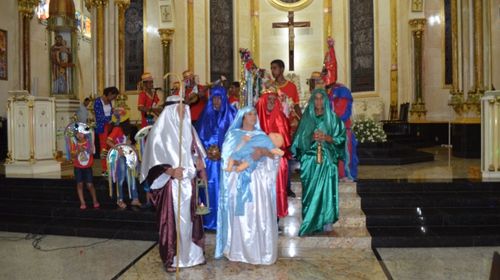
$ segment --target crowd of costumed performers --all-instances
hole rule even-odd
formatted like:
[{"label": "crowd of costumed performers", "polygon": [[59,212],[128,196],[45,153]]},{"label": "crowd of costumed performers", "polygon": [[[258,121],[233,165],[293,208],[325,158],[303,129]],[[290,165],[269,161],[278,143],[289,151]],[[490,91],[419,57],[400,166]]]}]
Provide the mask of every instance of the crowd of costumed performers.
[{"label": "crowd of costumed performers", "polygon": [[203,85],[190,69],[179,75],[168,73],[164,78],[177,78],[162,105],[151,73],[144,73],[139,81],[140,89],[137,108],[141,115],[140,128],[131,123],[128,110],[111,104],[120,92],[114,87],[104,89],[102,97],[94,101],[95,125],[78,122],[69,123],[65,131],[68,161],[72,159],[81,211],[87,209],[83,189],[84,183],[91,194],[93,209],[102,208],[98,201],[93,183],[92,165],[97,144],[94,134],[98,135],[103,174],[108,177],[109,195],[116,200],[117,209],[138,208],[154,208],[157,214],[160,256],[165,269],[170,272],[205,263],[204,231],[216,231],[215,257],[254,264],[274,264],[278,254],[279,219],[288,216],[288,199],[295,199],[295,193],[291,190],[292,163],[299,162],[302,187],[302,224],[299,231],[299,236],[330,230],[339,217],[338,183],[356,181],[357,171],[356,138],[351,129],[351,120],[353,99],[349,89],[337,81],[337,64],[333,39],[328,39],[328,48],[321,71],[313,72],[308,80],[310,95],[308,102],[301,109],[298,87],[284,76],[285,64],[280,58],[270,62],[270,73],[258,67],[247,49],[240,49],[242,80],[228,85],[224,76],[212,83]]}]

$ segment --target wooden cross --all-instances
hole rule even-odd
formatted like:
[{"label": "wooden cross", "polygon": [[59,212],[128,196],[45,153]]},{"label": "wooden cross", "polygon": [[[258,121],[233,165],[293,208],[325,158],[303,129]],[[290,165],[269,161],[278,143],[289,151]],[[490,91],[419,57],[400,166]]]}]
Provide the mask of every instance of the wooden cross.
[{"label": "wooden cross", "polygon": [[310,22],[294,22],[294,12],[289,10],[288,15],[288,22],[284,22],[272,23],[272,28],[288,28],[289,34],[289,71],[293,71],[294,69],[294,36],[295,38],[294,32],[294,28],[305,27],[310,27]]}]

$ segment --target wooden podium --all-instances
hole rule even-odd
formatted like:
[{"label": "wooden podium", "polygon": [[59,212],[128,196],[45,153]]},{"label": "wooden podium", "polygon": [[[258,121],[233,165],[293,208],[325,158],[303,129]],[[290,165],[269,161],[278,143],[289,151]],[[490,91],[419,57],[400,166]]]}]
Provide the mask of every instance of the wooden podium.
[{"label": "wooden podium", "polygon": [[7,104],[8,108],[7,113],[8,125],[8,152],[5,167],[6,177],[60,177],[61,167],[59,162],[55,160],[56,152],[55,99],[51,97],[36,97],[31,95],[26,91],[11,91]]}]

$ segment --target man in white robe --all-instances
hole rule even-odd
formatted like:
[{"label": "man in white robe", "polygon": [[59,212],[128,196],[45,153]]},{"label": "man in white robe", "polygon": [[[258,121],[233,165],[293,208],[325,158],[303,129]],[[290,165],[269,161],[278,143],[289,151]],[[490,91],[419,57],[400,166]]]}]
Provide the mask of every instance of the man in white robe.
[{"label": "man in white robe", "polygon": [[[177,264],[177,257],[179,267],[189,267],[205,263],[204,252],[204,234],[201,216],[195,214],[196,205],[194,180],[198,172],[206,179],[204,171],[204,160],[206,154],[196,133],[192,127],[189,109],[185,104],[182,108],[179,103],[180,99],[178,96],[171,96],[167,101],[167,105],[158,118],[148,135],[142,163],[140,181],[148,180],[153,197],[153,202],[157,210],[157,216],[159,227],[159,248],[163,264],[168,272],[174,272]],[[177,228],[180,228],[179,257],[176,252],[176,240]],[[180,210],[180,220],[178,220],[178,193],[179,185],[181,189]],[[182,115],[182,145],[179,145],[179,137],[181,129],[181,119]]]}]

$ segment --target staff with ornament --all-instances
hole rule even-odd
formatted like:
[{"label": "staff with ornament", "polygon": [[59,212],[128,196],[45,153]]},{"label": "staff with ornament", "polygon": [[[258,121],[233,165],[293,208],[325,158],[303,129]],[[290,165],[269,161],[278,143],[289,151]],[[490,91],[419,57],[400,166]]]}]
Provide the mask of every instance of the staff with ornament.
[{"label": "staff with ornament", "polygon": [[[191,267],[205,263],[204,250],[204,241],[205,237],[203,229],[202,217],[196,214],[197,201],[195,180],[197,175],[206,181],[206,176],[204,162],[206,154],[196,132],[191,124],[191,117],[189,109],[183,102],[184,88],[181,82],[179,96],[171,96],[167,98],[166,106],[149,132],[143,156],[140,181],[148,181],[153,197],[153,203],[156,209],[159,229],[159,249],[162,262],[167,272],[178,272],[180,267]],[[168,78],[168,74],[163,78]]]}]

